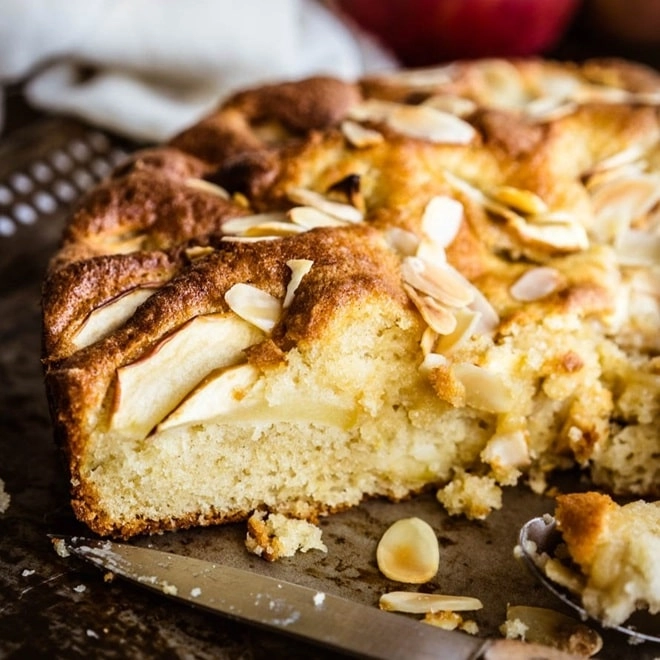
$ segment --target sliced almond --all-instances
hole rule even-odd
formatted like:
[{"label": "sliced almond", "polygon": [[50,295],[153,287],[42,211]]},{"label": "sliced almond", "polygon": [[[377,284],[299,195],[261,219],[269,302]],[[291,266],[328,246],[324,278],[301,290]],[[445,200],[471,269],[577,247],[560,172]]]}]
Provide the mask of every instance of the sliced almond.
[{"label": "sliced almond", "polygon": [[472,611],[482,609],[484,604],[478,599],[473,597],[398,591],[393,591],[382,595],[379,600],[379,606],[382,610],[415,614],[423,614],[444,611]]},{"label": "sliced almond", "polygon": [[467,144],[473,140],[477,134],[475,129],[467,122],[449,113],[438,110],[430,106],[420,105],[410,105],[374,99],[370,99],[359,104],[351,109],[350,118],[356,121],[365,121],[384,122],[393,130],[404,135],[415,138],[423,139],[436,143],[459,144]]},{"label": "sliced almond", "polygon": [[589,246],[589,240],[585,228],[580,224],[574,222],[569,224],[557,223],[551,223],[543,224],[527,222],[520,216],[509,218],[509,224],[524,243],[548,247],[561,252],[572,252],[586,250]]},{"label": "sliced almond", "polygon": [[424,320],[433,331],[441,335],[449,334],[453,332],[456,327],[456,317],[453,311],[441,304],[433,298],[419,293],[414,287],[404,284],[403,287],[409,297],[421,315]]},{"label": "sliced almond", "polygon": [[342,132],[350,144],[359,148],[365,148],[378,145],[384,142],[385,138],[380,132],[374,129],[368,128],[357,122],[350,120],[344,120],[341,125]]},{"label": "sliced almond", "polygon": [[439,565],[439,547],[436,535],[432,527],[425,521],[417,517],[399,519],[389,527],[379,541],[376,552],[377,563],[380,571],[388,578],[396,581],[413,584],[419,584],[427,582],[436,575]]},{"label": "sliced almond", "polygon": [[509,292],[515,300],[523,302],[530,302],[542,299],[554,292],[560,286],[562,279],[561,273],[554,268],[550,267],[537,267],[529,269],[509,288]]},{"label": "sliced almond", "polygon": [[548,211],[548,207],[544,200],[535,193],[529,190],[526,190],[506,185],[498,187],[491,191],[491,197],[517,211],[530,215],[545,213]]},{"label": "sliced almond", "polygon": [[639,176],[616,179],[600,186],[593,191],[591,198],[593,211],[596,218],[596,224],[595,231],[602,241],[610,241],[622,231],[631,226],[635,220],[647,214],[660,200],[660,176],[652,175],[639,175]]},{"label": "sliced almond", "polygon": [[288,217],[294,224],[307,229],[313,229],[319,227],[337,227],[346,225],[346,222],[336,217],[318,209],[310,206],[297,206],[292,208],[288,212]]},{"label": "sliced almond", "polygon": [[420,343],[420,347],[422,351],[423,355],[427,355],[434,351],[435,344],[439,335],[431,327],[427,327],[424,331],[421,338]]},{"label": "sliced almond", "polygon": [[584,81],[576,73],[565,70],[550,69],[544,71],[535,73],[532,83],[535,87],[534,92],[541,98],[549,98],[562,100],[570,98]]},{"label": "sliced almond", "polygon": [[418,88],[434,88],[452,82],[458,71],[458,67],[453,63],[431,67],[404,69],[397,69],[378,76],[377,81],[382,84],[401,85]]},{"label": "sliced almond", "polygon": [[222,187],[206,180],[194,177],[195,178],[188,178],[185,182],[186,186],[208,193],[228,200],[230,199],[230,195],[228,191]]},{"label": "sliced almond", "polygon": [[650,268],[644,269],[638,269],[632,272],[630,278],[629,283],[631,291],[645,295],[660,300],[660,263],[657,263]]},{"label": "sliced almond", "polygon": [[151,296],[156,288],[137,287],[117,297],[95,309],[89,314],[72,340],[73,347],[78,350],[90,345],[103,338],[122,325],[131,317],[139,305]]},{"label": "sliced almond", "polygon": [[446,170],[443,173],[446,181],[455,191],[462,194],[469,199],[478,204],[491,213],[506,219],[513,217],[523,220],[522,216],[513,211],[510,207],[499,202],[486,194],[481,190],[467,181]]},{"label": "sliced almond", "polygon": [[444,247],[435,241],[423,237],[419,242],[417,249],[413,255],[425,261],[434,264],[443,264],[447,262],[447,256]]},{"label": "sliced almond", "polygon": [[251,230],[269,223],[281,223],[286,221],[287,217],[285,213],[277,212],[271,213],[263,213],[233,218],[225,221],[222,225],[222,230],[224,234],[239,235],[244,235]]},{"label": "sliced almond", "polygon": [[481,317],[480,313],[467,308],[454,311],[454,315],[456,322],[454,330],[450,333],[440,336],[435,346],[435,351],[446,354],[457,348],[476,333]]},{"label": "sliced almond", "polygon": [[226,292],[224,297],[227,304],[237,315],[268,334],[280,319],[282,312],[282,302],[270,294],[252,285],[243,283],[237,283]]},{"label": "sliced almond", "polygon": [[470,199],[482,205],[486,204],[487,197],[481,190],[464,179],[457,176],[448,170],[444,170],[443,175],[446,181],[454,190],[463,194]]},{"label": "sliced almond", "polygon": [[435,109],[455,115],[459,117],[465,117],[473,113],[479,107],[476,103],[468,98],[447,94],[435,94],[423,101],[422,105],[431,107]]},{"label": "sliced almond", "polygon": [[319,193],[315,191],[301,187],[293,187],[287,191],[287,195],[292,202],[312,207],[329,215],[349,223],[357,223],[362,222],[364,218],[364,214],[354,206],[344,203],[331,200]]},{"label": "sliced almond", "polygon": [[639,161],[645,153],[645,148],[640,144],[634,144],[599,161],[585,172],[583,176],[588,177],[601,172],[618,168]]},{"label": "sliced almond", "polygon": [[530,461],[530,455],[525,432],[521,430],[516,430],[509,433],[497,434],[491,437],[481,454],[481,460],[495,468],[517,468],[529,465]]},{"label": "sliced almond", "polygon": [[348,114],[351,120],[358,122],[372,121],[373,122],[385,122],[394,109],[401,106],[402,104],[376,99],[368,99],[351,107]]},{"label": "sliced almond", "polygon": [[313,264],[313,260],[303,259],[295,259],[285,262],[291,271],[291,276],[282,306],[285,309],[289,307],[300,284],[304,276],[310,271]]},{"label": "sliced almond", "polygon": [[639,267],[651,267],[660,263],[660,235],[645,231],[631,229],[620,233],[616,241],[615,248],[615,252],[619,263],[624,266]]},{"label": "sliced almond", "polygon": [[574,223],[574,217],[570,212],[559,210],[555,210],[544,213],[540,213],[526,217],[525,219],[529,224],[544,225],[566,225]]},{"label": "sliced almond", "polygon": [[656,91],[649,91],[645,92],[636,92],[631,94],[631,102],[638,104],[648,105],[655,106],[660,105],[660,92]]},{"label": "sliced almond", "polygon": [[589,175],[585,179],[585,186],[588,192],[592,194],[602,186],[607,185],[616,180],[635,178],[646,173],[649,164],[645,161],[642,160],[630,163],[625,163],[615,167],[601,170]]},{"label": "sliced almond", "polygon": [[418,236],[412,232],[396,227],[390,227],[385,232],[385,238],[388,244],[396,253],[403,257],[408,256],[415,256],[421,241]]},{"label": "sliced almond", "polygon": [[[601,651],[603,644],[603,640],[597,632],[580,621],[557,611],[545,608],[518,605],[507,607],[507,624],[517,622],[516,626],[504,625],[504,632],[512,628],[520,631],[524,629],[523,638],[527,643],[540,644],[558,649],[564,652],[583,657],[590,657]],[[521,635],[509,635],[514,638]]]},{"label": "sliced almond", "polygon": [[474,329],[476,333],[485,334],[491,334],[496,330],[500,323],[500,318],[498,313],[481,291],[475,285],[474,290],[474,300],[470,303],[469,308],[474,311],[479,313],[478,323]]},{"label": "sliced almond", "polygon": [[402,106],[393,112],[387,119],[388,125],[395,131],[411,137],[425,139],[435,143],[458,144],[469,144],[477,135],[476,130],[467,122],[447,112],[443,112],[428,106]]},{"label": "sliced almond", "polygon": [[126,232],[117,236],[105,237],[102,239],[91,239],[90,242],[95,248],[105,254],[127,254],[142,250],[148,242],[148,235],[143,233]]},{"label": "sliced almond", "polygon": [[207,256],[215,251],[215,249],[209,246],[193,246],[185,249],[185,254],[187,258],[191,261],[195,261],[203,258]]},{"label": "sliced almond", "polygon": [[514,401],[512,394],[500,375],[483,367],[466,363],[453,365],[452,370],[453,374],[465,388],[466,404],[471,407],[493,413],[500,413],[509,411],[513,407]]},{"label": "sliced almond", "polygon": [[458,234],[464,215],[463,206],[459,201],[447,196],[434,196],[426,205],[422,216],[421,225],[422,232],[434,242],[444,248],[451,244]]},{"label": "sliced almond", "polygon": [[282,236],[267,235],[263,236],[233,236],[229,235],[227,236],[222,236],[221,239],[222,242],[233,243],[255,243],[265,241],[278,240],[282,238]]},{"label": "sliced almond", "polygon": [[487,105],[502,108],[519,108],[524,106],[528,100],[527,90],[519,70],[512,62],[503,58],[483,58],[477,62],[474,70],[475,84],[478,88],[481,95]]},{"label": "sliced almond", "polygon": [[529,102],[524,109],[524,113],[528,118],[537,123],[545,123],[555,121],[571,114],[575,112],[578,106],[574,101],[559,98],[545,97],[540,97]]},{"label": "sliced almond", "polygon": [[596,84],[584,83],[573,92],[573,99],[579,103],[610,103],[614,104],[623,103],[629,103],[631,100],[631,93],[626,90],[619,88]]},{"label": "sliced almond", "polygon": [[243,235],[247,237],[282,237],[295,235],[306,232],[306,228],[291,222],[274,222],[266,222],[262,224],[251,227],[245,231]]},{"label": "sliced almond", "polygon": [[443,304],[453,307],[462,307],[470,304],[474,299],[474,287],[449,264],[433,264],[417,257],[404,257],[401,266],[402,277],[405,282],[419,291],[430,296]]}]

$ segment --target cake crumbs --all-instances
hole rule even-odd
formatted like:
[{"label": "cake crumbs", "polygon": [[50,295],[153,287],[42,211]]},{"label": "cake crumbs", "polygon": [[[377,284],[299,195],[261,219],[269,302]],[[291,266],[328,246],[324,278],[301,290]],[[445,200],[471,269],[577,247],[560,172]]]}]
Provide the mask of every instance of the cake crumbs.
[{"label": "cake crumbs", "polygon": [[8,509],[10,505],[11,498],[9,494],[5,490],[5,485],[4,481],[0,478],[0,514],[4,514]]},{"label": "cake crumbs", "polygon": [[264,511],[255,511],[248,520],[248,529],[245,544],[249,551],[269,561],[274,561],[282,557],[290,557],[299,551],[305,553],[313,549],[327,552],[327,546],[321,541],[322,533],[320,528],[313,524],[304,520],[289,518],[281,514],[271,513]]},{"label": "cake crumbs", "polygon": [[178,588],[174,585],[164,582],[162,585],[162,590],[164,594],[169,595],[176,596],[178,593]]}]

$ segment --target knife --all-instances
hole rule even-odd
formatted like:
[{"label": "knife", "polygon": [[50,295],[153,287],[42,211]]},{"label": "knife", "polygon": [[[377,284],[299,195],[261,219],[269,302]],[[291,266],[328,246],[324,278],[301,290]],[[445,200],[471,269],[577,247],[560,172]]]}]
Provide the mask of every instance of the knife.
[{"label": "knife", "polygon": [[268,629],[355,657],[397,660],[449,658],[459,660],[564,660],[575,657],[548,647],[503,639],[481,639],[464,633],[444,630],[408,617],[365,605],[321,591],[236,568],[208,561],[128,544],[76,536],[50,536],[60,555],[74,554],[115,575],[120,576],[151,590],[202,609],[223,615],[229,618]]}]

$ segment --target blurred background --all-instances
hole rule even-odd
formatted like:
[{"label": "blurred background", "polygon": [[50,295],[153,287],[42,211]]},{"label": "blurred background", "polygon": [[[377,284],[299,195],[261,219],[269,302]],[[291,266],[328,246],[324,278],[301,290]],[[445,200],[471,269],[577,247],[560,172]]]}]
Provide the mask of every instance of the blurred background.
[{"label": "blurred background", "polygon": [[383,44],[390,48],[404,66],[426,66],[453,59],[500,56],[523,56],[544,55],[562,58],[582,58],[592,56],[620,56],[641,60],[658,66],[660,51],[660,0],[383,0],[338,0],[334,5],[353,18],[363,28],[377,35]]},{"label": "blurred background", "polygon": [[275,80],[324,73],[350,78],[385,68],[430,66],[458,58],[543,55],[563,59],[582,59],[595,56],[627,57],[656,67],[660,65],[660,0],[279,0],[275,3],[268,0],[170,0],[166,3],[147,0],[3,0],[0,9],[0,88],[5,95],[0,114],[1,137],[46,112],[79,117],[106,130],[138,141],[159,142],[198,119],[235,89]]}]

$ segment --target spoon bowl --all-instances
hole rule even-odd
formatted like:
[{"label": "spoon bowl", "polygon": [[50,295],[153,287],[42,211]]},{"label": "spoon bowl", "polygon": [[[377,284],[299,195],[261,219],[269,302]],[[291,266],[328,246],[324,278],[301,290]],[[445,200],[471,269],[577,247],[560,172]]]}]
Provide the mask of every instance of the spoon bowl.
[{"label": "spoon bowl", "polygon": [[[582,620],[593,619],[581,604],[578,597],[548,578],[544,572],[539,559],[544,553],[552,558],[557,547],[562,541],[561,534],[557,528],[555,519],[548,515],[529,520],[521,529],[519,536],[519,544],[523,559],[534,576],[554,595],[579,614]],[[658,629],[660,622],[660,617],[651,615],[648,611],[639,610],[629,618],[625,625],[612,626],[608,628],[618,631],[633,638],[637,642],[648,641],[660,643],[660,633]],[[534,552],[531,546],[532,542],[536,548]]]}]

